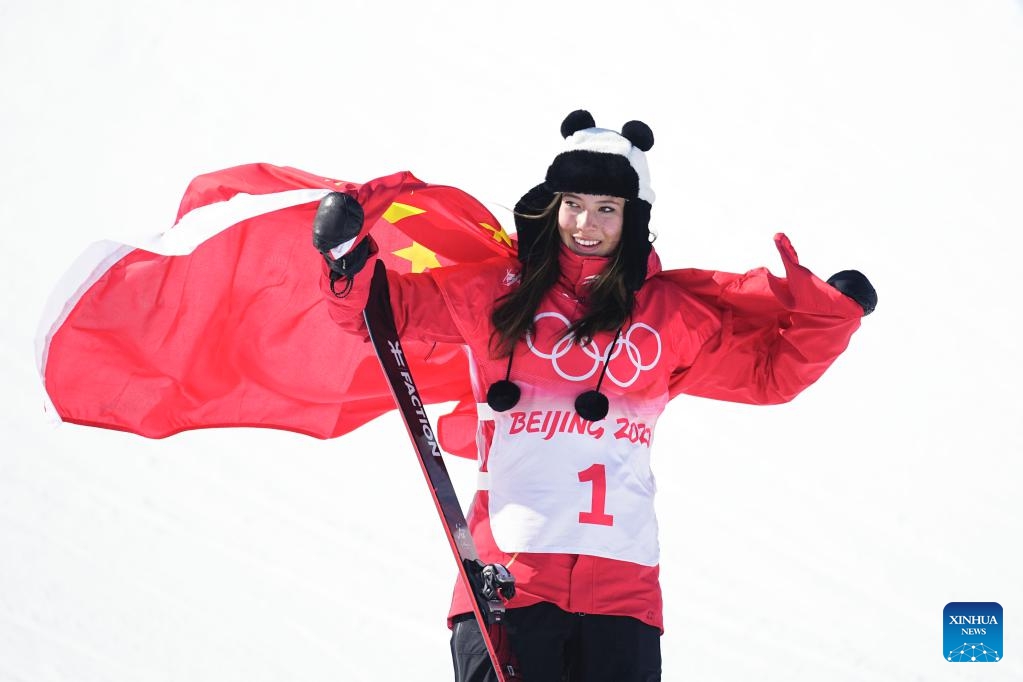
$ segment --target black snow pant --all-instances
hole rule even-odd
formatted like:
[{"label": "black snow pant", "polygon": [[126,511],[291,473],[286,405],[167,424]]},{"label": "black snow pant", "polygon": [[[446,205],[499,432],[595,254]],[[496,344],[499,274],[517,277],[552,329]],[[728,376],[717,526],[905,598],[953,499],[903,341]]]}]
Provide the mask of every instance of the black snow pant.
[{"label": "black snow pant", "polygon": [[[506,612],[504,628],[495,630],[495,643],[502,661],[507,660],[514,670],[513,675],[505,675],[511,680],[526,682],[661,682],[660,630],[631,617],[568,613],[549,603],[541,603],[529,607],[510,609]],[[451,646],[456,682],[497,682],[481,633],[472,613],[453,619]]]}]

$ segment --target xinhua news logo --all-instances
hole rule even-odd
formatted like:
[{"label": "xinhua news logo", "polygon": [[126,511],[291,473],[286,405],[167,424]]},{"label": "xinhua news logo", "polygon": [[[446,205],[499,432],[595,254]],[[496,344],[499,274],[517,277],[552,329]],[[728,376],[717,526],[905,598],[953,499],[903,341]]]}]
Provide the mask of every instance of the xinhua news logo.
[{"label": "xinhua news logo", "polygon": [[1001,606],[994,602],[951,602],[944,607],[944,625],[943,630],[944,656],[947,661],[968,663],[997,662],[1003,657],[1003,611]]}]

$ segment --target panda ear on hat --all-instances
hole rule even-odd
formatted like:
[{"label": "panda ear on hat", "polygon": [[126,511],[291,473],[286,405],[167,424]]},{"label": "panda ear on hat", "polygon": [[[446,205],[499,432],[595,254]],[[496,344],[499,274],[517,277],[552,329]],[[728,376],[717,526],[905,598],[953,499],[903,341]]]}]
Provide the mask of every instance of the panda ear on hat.
[{"label": "panda ear on hat", "polygon": [[579,109],[568,114],[562,123],[560,131],[563,138],[567,138],[579,131],[596,127],[595,121],[592,115],[586,110]]},{"label": "panda ear on hat", "polygon": [[623,137],[627,139],[637,148],[644,152],[649,151],[652,147],[654,143],[654,138],[653,133],[648,125],[640,121],[633,120],[626,123],[623,127],[621,133]]}]

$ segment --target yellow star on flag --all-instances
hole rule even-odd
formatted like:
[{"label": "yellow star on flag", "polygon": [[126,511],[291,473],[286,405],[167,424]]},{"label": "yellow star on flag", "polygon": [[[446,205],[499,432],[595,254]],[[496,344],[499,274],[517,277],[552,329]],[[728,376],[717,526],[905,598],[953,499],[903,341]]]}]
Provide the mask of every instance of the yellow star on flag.
[{"label": "yellow star on flag", "polygon": [[493,239],[496,241],[504,242],[507,246],[511,246],[512,244],[510,237],[500,226],[496,227],[496,228],[486,223],[481,222],[480,225],[492,233]]},{"label": "yellow star on flag", "polygon": [[393,225],[404,218],[420,214],[425,213],[425,210],[409,205],[397,202],[393,202],[383,214],[383,218]]},{"label": "yellow star on flag", "polygon": [[396,251],[392,252],[395,256],[402,258],[411,262],[411,272],[415,273],[419,273],[429,268],[437,268],[441,267],[435,253],[414,240],[410,246]]}]

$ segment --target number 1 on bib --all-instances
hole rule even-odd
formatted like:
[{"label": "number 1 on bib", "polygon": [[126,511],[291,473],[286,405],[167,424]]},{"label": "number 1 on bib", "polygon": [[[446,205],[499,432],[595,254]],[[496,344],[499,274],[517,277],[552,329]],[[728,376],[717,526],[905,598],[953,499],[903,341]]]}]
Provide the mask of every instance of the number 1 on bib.
[{"label": "number 1 on bib", "polygon": [[607,488],[606,472],[604,464],[595,464],[578,473],[579,481],[583,483],[588,482],[592,484],[591,493],[591,504],[590,511],[579,512],[579,523],[609,526],[614,525],[614,516],[605,513],[605,508]]}]

